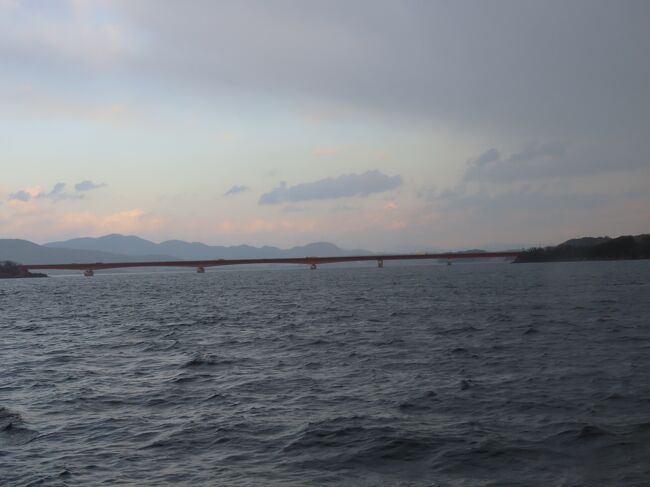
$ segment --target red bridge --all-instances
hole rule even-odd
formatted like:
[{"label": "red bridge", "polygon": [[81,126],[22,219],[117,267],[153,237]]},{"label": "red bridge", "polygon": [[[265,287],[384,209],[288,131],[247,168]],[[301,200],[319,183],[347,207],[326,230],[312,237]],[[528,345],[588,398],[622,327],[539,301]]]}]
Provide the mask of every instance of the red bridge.
[{"label": "red bridge", "polygon": [[156,267],[189,267],[196,268],[199,273],[204,272],[206,267],[253,264],[296,264],[309,265],[312,269],[316,269],[318,264],[370,261],[376,261],[379,268],[383,267],[384,261],[399,260],[445,260],[450,264],[452,260],[469,259],[502,258],[515,258],[520,252],[510,251],[508,252],[482,252],[423,254],[396,254],[330,257],[280,258],[254,259],[230,259],[182,261],[113,262],[109,263],[98,262],[94,263],[46,264],[28,264],[20,266],[27,270],[82,270],[86,276],[92,276],[96,270],[123,268]]}]

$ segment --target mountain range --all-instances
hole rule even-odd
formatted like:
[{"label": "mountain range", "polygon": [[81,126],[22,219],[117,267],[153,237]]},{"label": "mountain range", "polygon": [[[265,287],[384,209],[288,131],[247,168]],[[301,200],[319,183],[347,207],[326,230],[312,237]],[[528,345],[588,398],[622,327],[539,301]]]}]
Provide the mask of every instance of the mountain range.
[{"label": "mountain range", "polygon": [[[76,238],[64,241],[51,242],[41,245],[25,240],[17,239],[0,239],[0,261],[11,261],[24,264],[42,264],[153,261],[229,259],[284,258],[323,256],[372,255],[371,251],[360,249],[342,249],[332,243],[326,242],[317,242],[285,249],[270,246],[256,247],[247,245],[227,246],[213,246],[198,242],[187,242],[180,240],[169,240],[159,244],[139,237],[112,234],[95,238]],[[648,258],[650,254],[650,235],[643,235],[619,237],[614,239],[607,237],[584,237],[569,240],[557,246],[540,249],[530,249],[522,254],[518,260],[522,262],[557,260],[581,260],[623,258]]]},{"label": "mountain range", "polygon": [[285,249],[270,246],[256,247],[247,245],[227,246],[212,246],[197,242],[187,242],[179,240],[173,240],[157,243],[135,236],[127,236],[116,234],[95,238],[78,238],[39,245],[26,240],[12,239],[0,239],[0,261],[8,260],[26,264],[51,264],[81,262],[109,262],[229,259],[266,258],[281,258],[317,256],[369,255],[373,253],[360,249],[345,250],[329,242],[317,242]]}]

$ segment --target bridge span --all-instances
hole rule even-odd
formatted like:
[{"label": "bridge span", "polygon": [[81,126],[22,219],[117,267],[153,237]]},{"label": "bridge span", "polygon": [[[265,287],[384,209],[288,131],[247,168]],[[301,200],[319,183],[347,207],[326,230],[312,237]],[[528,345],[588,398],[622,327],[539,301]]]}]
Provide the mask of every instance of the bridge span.
[{"label": "bridge span", "polygon": [[454,260],[496,258],[515,258],[520,252],[508,251],[510,252],[470,252],[407,254],[364,255],[358,256],[318,257],[286,258],[236,259],[160,261],[93,263],[45,264],[26,264],[20,266],[26,270],[82,270],[86,276],[91,276],[98,270],[123,268],[184,267],[196,268],[198,273],[203,273],[207,267],[212,267],[234,265],[261,264],[293,264],[306,265],[315,270],[319,264],[372,261],[376,261],[379,268],[383,267],[385,261],[408,260],[446,260],[449,264]]}]

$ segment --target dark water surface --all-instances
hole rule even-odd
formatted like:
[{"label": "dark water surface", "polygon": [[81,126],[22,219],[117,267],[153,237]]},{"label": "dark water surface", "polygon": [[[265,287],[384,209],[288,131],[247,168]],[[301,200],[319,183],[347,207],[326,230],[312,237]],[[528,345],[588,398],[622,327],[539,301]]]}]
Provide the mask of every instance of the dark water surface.
[{"label": "dark water surface", "polygon": [[348,269],[215,271],[202,275],[190,273],[141,274],[0,281],[0,485],[297,485],[469,485],[650,485],[650,261],[564,264],[426,266]]}]

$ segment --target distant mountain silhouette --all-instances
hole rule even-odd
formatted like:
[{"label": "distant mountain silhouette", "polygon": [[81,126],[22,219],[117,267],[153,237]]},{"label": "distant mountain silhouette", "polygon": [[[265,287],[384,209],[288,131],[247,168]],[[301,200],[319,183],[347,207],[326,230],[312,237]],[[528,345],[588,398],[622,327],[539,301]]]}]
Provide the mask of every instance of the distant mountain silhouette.
[{"label": "distant mountain silhouette", "polygon": [[23,264],[51,264],[72,263],[105,262],[118,262],[144,260],[150,261],[171,260],[171,256],[161,255],[144,255],[137,258],[131,256],[95,250],[56,248],[45,247],[26,240],[16,239],[0,239],[0,261],[11,261]]},{"label": "distant mountain silhouette", "polygon": [[160,254],[163,255],[170,255],[166,252],[161,252],[156,250],[156,244],[136,236],[125,236],[118,234],[112,234],[97,238],[76,238],[64,241],[48,243],[44,244],[44,247],[99,251],[125,255],[139,256]]},{"label": "distant mountain silhouette", "polygon": [[317,242],[288,249],[281,249],[271,246],[255,247],[247,245],[227,246],[212,246],[198,242],[187,242],[180,240],[169,240],[158,244],[136,236],[125,236],[117,234],[112,234],[96,238],[77,238],[65,241],[46,243],[45,247],[51,249],[70,249],[88,251],[117,253],[134,257],[159,254],[169,256],[165,260],[239,259],[254,258],[271,258],[321,256],[370,255],[370,251],[357,249],[351,250],[344,250],[329,242]]}]

